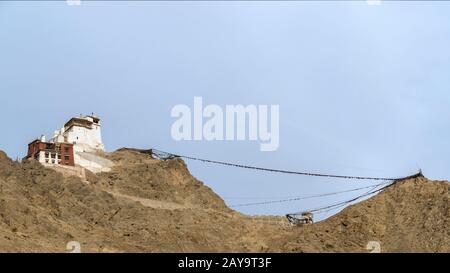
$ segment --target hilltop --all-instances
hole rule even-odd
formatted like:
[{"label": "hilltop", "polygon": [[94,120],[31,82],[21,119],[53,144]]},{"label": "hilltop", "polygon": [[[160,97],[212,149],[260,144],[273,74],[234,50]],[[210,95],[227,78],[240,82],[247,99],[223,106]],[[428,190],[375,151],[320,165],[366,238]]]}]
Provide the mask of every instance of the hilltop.
[{"label": "hilltop", "polygon": [[66,175],[45,167],[33,160],[20,163],[10,160],[5,153],[0,152],[0,252],[66,252],[66,244],[70,241],[80,241],[83,252],[365,252],[367,241],[380,241],[383,252],[450,252],[449,220],[450,216],[449,206],[450,184],[445,181],[431,181],[421,177],[402,181],[370,199],[349,207],[327,220],[311,225],[296,227],[274,224],[286,221],[281,217],[250,217],[231,210],[218,195],[191,175],[182,159],[158,160],[137,150],[123,149],[104,156],[115,164],[110,172],[94,174],[88,171],[84,178]]}]

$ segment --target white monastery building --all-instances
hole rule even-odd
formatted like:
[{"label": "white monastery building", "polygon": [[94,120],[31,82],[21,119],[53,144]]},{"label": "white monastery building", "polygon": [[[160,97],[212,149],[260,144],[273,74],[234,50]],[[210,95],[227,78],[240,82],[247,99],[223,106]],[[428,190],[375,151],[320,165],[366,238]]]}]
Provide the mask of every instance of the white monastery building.
[{"label": "white monastery building", "polygon": [[55,131],[52,139],[47,142],[45,136],[35,140],[28,145],[28,153],[27,158],[34,158],[44,165],[61,165],[85,168],[93,172],[109,171],[113,165],[112,162],[102,157],[102,152],[106,151],[102,140],[100,119],[93,114],[88,116],[83,116],[71,118],[61,129]]},{"label": "white monastery building", "polygon": [[101,133],[101,129],[100,118],[93,116],[88,116],[70,119],[64,126],[64,127],[54,133],[53,142],[63,142],[65,141],[74,145],[74,152],[85,152],[104,151],[105,147],[102,141]]}]

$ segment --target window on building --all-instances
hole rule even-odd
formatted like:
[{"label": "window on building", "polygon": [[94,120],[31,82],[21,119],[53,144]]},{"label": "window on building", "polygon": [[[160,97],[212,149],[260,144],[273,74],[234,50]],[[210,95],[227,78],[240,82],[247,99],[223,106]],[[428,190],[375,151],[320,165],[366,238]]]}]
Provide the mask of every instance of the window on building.
[{"label": "window on building", "polygon": [[52,160],[52,164],[55,164],[55,160]]},{"label": "window on building", "polygon": [[57,159],[61,159],[61,155],[59,153],[57,157],[59,158]]},{"label": "window on building", "polygon": [[67,154],[69,152],[69,148],[67,147],[65,147],[64,150]]},{"label": "window on building", "polygon": [[64,158],[65,161],[69,161],[70,160],[70,156],[69,155],[65,155]]},{"label": "window on building", "polygon": [[49,152],[45,152],[45,157],[48,158],[49,158]]},{"label": "window on building", "polygon": [[49,163],[49,159],[47,159],[46,158],[45,163]]},{"label": "window on building", "polygon": [[52,153],[51,156],[52,159],[55,159],[56,158],[56,154]]}]

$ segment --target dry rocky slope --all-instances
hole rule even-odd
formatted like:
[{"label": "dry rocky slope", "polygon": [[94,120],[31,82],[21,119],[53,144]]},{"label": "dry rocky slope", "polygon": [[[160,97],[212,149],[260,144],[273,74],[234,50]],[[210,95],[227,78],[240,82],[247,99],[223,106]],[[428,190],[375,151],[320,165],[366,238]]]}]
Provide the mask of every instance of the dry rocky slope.
[{"label": "dry rocky slope", "polygon": [[449,197],[450,183],[442,181],[430,181],[421,177],[400,182],[374,197],[345,209],[340,213],[322,222],[302,227],[290,227],[273,224],[283,219],[278,217],[255,218],[246,216],[229,209],[220,197],[202,183],[192,177],[183,161],[179,159],[161,161],[153,159],[148,155],[132,150],[120,150],[106,156],[117,164],[111,172],[99,174],[88,173],[85,181],[77,177],[68,177],[32,161],[21,163],[11,161],[4,152],[0,152],[0,252],[67,252],[66,245],[68,241],[80,241],[83,252],[368,252],[365,247],[369,241],[379,241],[383,252],[450,252]]}]

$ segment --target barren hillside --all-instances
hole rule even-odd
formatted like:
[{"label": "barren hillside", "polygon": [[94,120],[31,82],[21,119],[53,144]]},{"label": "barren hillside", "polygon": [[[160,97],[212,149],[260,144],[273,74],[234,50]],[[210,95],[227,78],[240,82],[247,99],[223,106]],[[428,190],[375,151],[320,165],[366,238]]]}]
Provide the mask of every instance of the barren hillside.
[{"label": "barren hillside", "polygon": [[85,181],[77,177],[66,177],[33,161],[22,163],[13,162],[4,153],[0,152],[0,252],[66,252],[66,244],[70,241],[80,241],[83,252],[285,252],[368,252],[365,248],[368,241],[380,241],[383,252],[450,252],[449,217],[449,183],[417,178],[400,182],[371,199],[349,207],[338,214],[317,224],[300,227],[290,227],[277,224],[285,219],[278,217],[248,217],[227,208],[223,200],[201,182],[192,177],[183,161],[179,159],[163,161],[156,160],[145,154],[130,150],[120,150],[107,156],[117,164],[111,172],[99,174],[88,173]]}]

